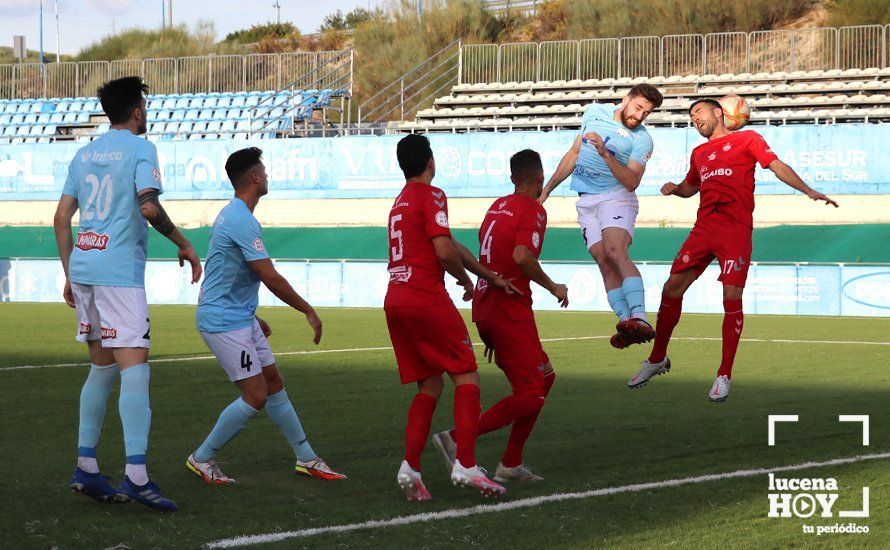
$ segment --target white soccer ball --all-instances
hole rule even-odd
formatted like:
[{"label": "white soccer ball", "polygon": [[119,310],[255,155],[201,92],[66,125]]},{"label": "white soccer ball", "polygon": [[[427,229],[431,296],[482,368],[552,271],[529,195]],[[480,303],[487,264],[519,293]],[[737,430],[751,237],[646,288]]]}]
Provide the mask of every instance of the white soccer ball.
[{"label": "white soccer ball", "polygon": [[723,97],[718,100],[722,107],[724,116],[724,123],[727,129],[731,131],[740,129],[747,124],[750,118],[751,109],[747,101],[740,96],[734,94],[730,94]]}]

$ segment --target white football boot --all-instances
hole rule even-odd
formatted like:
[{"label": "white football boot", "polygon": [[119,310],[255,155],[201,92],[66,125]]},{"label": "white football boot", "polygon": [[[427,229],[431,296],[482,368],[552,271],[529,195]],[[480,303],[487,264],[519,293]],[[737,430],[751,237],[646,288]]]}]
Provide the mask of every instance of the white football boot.
[{"label": "white football boot", "polygon": [[526,464],[520,464],[514,467],[506,467],[500,462],[495,473],[494,482],[503,483],[512,481],[521,482],[534,482],[543,481],[544,478],[533,473]]},{"label": "white football boot", "polygon": [[730,389],[731,379],[724,375],[722,375],[717,377],[713,385],[712,386],[708,396],[711,402],[722,402],[726,400]]},{"label": "white football boot", "polygon": [[457,447],[455,442],[451,436],[449,430],[437,433],[432,436],[432,443],[440,452],[445,460],[449,469],[453,469],[456,458]]},{"label": "white football boot", "polygon": [[421,473],[413,469],[406,460],[403,460],[397,475],[397,482],[402,489],[405,496],[409,501],[424,501],[431,500],[431,495],[426,488],[422,480]]},{"label": "white football boot", "polygon": [[506,494],[506,488],[488,478],[486,470],[477,465],[470,468],[466,468],[462,466],[459,460],[455,460],[451,475],[451,479],[454,485],[461,485],[474,488],[478,490],[485,496],[501,496]]},{"label": "white football boot", "polygon": [[202,478],[206,483],[222,485],[232,485],[236,483],[235,479],[226,476],[221,470],[214,457],[206,462],[199,462],[194,459],[194,454],[190,454],[186,463],[187,468],[196,475]]},{"label": "white football boot", "polygon": [[652,377],[670,372],[671,364],[669,359],[666,355],[663,361],[654,364],[649,362],[648,359],[642,361],[640,370],[637,375],[632,378],[628,383],[628,387],[633,389],[640,388],[646,384]]}]

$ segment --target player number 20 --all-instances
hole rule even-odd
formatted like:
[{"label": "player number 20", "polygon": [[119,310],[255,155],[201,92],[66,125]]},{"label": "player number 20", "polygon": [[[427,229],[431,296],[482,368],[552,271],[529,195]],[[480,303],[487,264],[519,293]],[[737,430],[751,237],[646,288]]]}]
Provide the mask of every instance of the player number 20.
[{"label": "player number 20", "polygon": [[402,231],[395,228],[396,223],[402,219],[402,214],[398,214],[391,217],[390,222],[390,240],[396,241],[397,246],[392,246],[390,251],[392,261],[398,261],[402,259],[403,255],[403,248]]},{"label": "player number 20", "polygon": [[91,173],[86,175],[85,179],[86,183],[90,185],[90,192],[82,211],[81,215],[84,220],[90,220],[96,217],[99,221],[106,219],[110,211],[113,189],[111,175],[105,174],[101,180],[94,174]]}]

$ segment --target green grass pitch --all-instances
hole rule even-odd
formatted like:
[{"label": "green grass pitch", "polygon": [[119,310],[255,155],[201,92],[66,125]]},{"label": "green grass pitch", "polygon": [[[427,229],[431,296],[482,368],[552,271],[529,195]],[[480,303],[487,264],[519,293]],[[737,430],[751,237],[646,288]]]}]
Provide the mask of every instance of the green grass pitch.
[{"label": "green grass pitch", "polygon": [[[404,416],[414,388],[400,386],[381,310],[320,310],[326,328],[321,346],[313,348],[305,321],[293,311],[277,308],[260,311],[275,331],[270,340],[288,389],[315,449],[350,479],[335,483],[294,477],[292,451],[263,412],[219,455],[225,472],[239,481],[236,487],[208,486],[184,468],[185,457],[197,446],[236,391],[212,358],[169,362],[159,360],[209,354],[194,327],[194,308],[181,306],[152,307],[152,425],[149,454],[149,473],[182,510],[166,516],[133,504],[103,505],[68,491],[67,482],[75,463],[79,390],[88,370],[83,365],[18,370],[9,367],[86,362],[85,347],[74,342],[74,311],[57,304],[1,304],[0,309],[0,465],[2,548],[196,548],[217,539],[338,525],[450,509],[461,509],[488,502],[469,490],[451,486],[440,456],[429,446],[423,457],[424,477],[435,500],[421,505],[404,501],[394,479],[402,455]],[[720,315],[684,315],[670,350],[674,370],[638,391],[624,387],[649,349],[612,350],[607,343],[614,320],[607,314],[556,312],[537,315],[542,339],[565,339],[544,344],[557,370],[557,381],[526,451],[525,460],[547,479],[536,485],[512,486],[502,502],[531,497],[890,451],[890,319],[749,316],[737,360],[732,390],[727,403],[711,404],[706,397],[720,357]],[[763,475],[541,505],[462,518],[288,540],[263,546],[281,548],[436,548],[745,547],[890,547],[890,459],[790,472],[785,477],[835,477],[841,490],[835,512],[859,509],[862,486],[870,486],[870,517],[854,520],[835,518],[768,519],[767,478]],[[123,444],[115,391],[110,399],[98,457],[104,473],[119,483],[123,468]],[[491,405],[508,391],[506,380],[494,366],[481,363],[483,407]],[[477,445],[478,461],[492,470],[501,456],[507,433],[481,437]],[[870,527],[869,534],[804,535],[802,526],[852,522]],[[776,447],[767,446],[768,414],[799,414],[799,424],[779,424]],[[837,422],[838,414],[870,414],[870,446],[862,447],[860,425]],[[451,399],[447,390],[434,418],[434,431],[451,426]],[[387,348],[302,355],[284,351]]]}]

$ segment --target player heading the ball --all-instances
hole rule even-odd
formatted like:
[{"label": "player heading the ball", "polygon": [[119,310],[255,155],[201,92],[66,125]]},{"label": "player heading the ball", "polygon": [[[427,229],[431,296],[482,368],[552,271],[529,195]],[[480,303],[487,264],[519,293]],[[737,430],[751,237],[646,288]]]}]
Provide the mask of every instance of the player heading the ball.
[{"label": "player heading the ball", "polygon": [[700,203],[694,227],[675,257],[669,278],[663,288],[657,322],[655,343],[648,359],[643,361],[639,373],[627,383],[630,388],[640,388],[651,378],[671,370],[671,363],[666,353],[673,329],[680,320],[683,294],[716,257],[720,271],[718,279],[723,285],[724,318],[722,328],[722,360],[708,397],[712,402],[722,402],[728,397],[734,360],[743,328],[742,296],[752,255],[753,214],[755,185],[754,176],[756,164],[772,171],[779,180],[812,199],[838,207],[837,203],[806,185],[794,170],[778,158],[759,133],[750,130],[731,132],[726,128],[721,104],[715,99],[699,99],[690,106],[689,113],[694,126],[708,141],[692,150],[688,174],[680,184],[666,182],[661,189],[662,195],[689,198],[700,192]]}]

